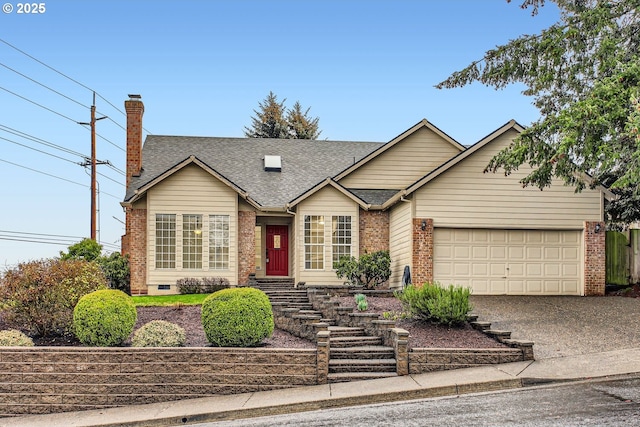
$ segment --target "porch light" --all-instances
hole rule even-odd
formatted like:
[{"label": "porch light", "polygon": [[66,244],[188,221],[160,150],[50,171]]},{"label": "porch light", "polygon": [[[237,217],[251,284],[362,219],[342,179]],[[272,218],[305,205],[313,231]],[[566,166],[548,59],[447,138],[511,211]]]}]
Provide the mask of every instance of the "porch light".
[{"label": "porch light", "polygon": [[600,232],[601,231],[601,227],[600,223],[596,223],[594,230],[594,231],[596,234]]},{"label": "porch light", "polygon": [[424,231],[426,230],[427,226],[426,220],[423,220],[421,224],[421,230]]}]

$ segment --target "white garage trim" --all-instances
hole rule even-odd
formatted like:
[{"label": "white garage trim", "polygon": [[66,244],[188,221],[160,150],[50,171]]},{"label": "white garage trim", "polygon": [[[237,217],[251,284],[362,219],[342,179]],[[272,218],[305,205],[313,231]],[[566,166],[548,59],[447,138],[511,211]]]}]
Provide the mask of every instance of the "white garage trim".
[{"label": "white garage trim", "polygon": [[471,288],[474,295],[494,295],[498,294],[517,295],[583,295],[583,271],[582,230],[515,230],[436,228],[434,232],[434,280],[444,285],[454,284]]}]

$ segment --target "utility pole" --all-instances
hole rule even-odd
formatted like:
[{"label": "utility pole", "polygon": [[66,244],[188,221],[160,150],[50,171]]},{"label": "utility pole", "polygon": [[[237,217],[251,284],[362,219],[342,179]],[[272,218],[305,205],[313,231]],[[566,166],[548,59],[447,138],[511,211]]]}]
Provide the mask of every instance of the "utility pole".
[{"label": "utility pole", "polygon": [[96,184],[97,164],[105,164],[108,162],[97,161],[96,156],[96,121],[107,118],[106,116],[98,118],[95,117],[96,109],[95,103],[96,95],[93,91],[93,102],[91,108],[91,121],[88,123],[78,123],[82,125],[89,125],[91,128],[91,158],[86,160],[85,162],[80,165],[85,166],[91,166],[91,223],[90,238],[95,241],[97,240],[97,221],[96,217],[97,207],[97,197]]}]

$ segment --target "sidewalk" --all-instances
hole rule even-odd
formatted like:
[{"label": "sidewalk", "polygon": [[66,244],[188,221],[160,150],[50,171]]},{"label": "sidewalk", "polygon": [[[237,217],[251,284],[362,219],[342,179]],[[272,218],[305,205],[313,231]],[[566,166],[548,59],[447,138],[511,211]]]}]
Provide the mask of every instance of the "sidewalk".
[{"label": "sidewalk", "polygon": [[194,423],[246,418],[321,409],[444,396],[517,388],[532,384],[558,381],[579,380],[640,373],[640,347],[606,352],[544,359],[531,362],[521,362],[384,379],[334,384],[225,396],[90,411],[0,419],[0,427],[18,426],[49,427],[114,426],[176,426]]}]

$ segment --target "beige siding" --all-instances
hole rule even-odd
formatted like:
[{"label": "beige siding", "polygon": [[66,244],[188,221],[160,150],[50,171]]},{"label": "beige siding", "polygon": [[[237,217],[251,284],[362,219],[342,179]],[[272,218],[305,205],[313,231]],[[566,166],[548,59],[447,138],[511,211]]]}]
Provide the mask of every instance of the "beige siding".
[{"label": "beige siding", "polygon": [[484,169],[493,155],[500,149],[508,145],[518,133],[510,131],[425,185],[415,193],[417,217],[434,218],[434,227],[460,227],[475,228],[480,227],[582,229],[584,220],[597,221],[602,219],[602,195],[600,191],[587,189],[577,195],[572,187],[565,186],[559,181],[541,191],[536,188],[523,188],[519,181],[530,169],[524,166],[506,178],[503,173],[483,173]]},{"label": "beige siding", "polygon": [[340,184],[348,188],[371,189],[403,189],[413,183],[444,162],[460,152],[460,150],[428,128],[422,128],[401,141],[391,148],[347,176],[340,180]]},{"label": "beige siding", "polygon": [[[238,197],[236,192],[197,166],[191,164],[155,186],[148,191],[148,270],[147,279],[150,294],[157,290],[157,285],[164,284],[174,285],[177,279],[188,277],[226,277],[233,286],[237,281],[237,221]],[[202,214],[203,226],[203,270],[182,270],[182,214]],[[230,215],[230,250],[229,269],[223,270],[209,270],[208,265],[209,254],[208,247],[209,215]],[[169,270],[155,269],[155,220],[156,214],[176,214],[176,269]]]},{"label": "beige siding", "polygon": [[[343,284],[343,280],[337,277],[332,265],[332,228],[331,217],[341,215],[351,215],[352,244],[351,249],[353,256],[358,256],[359,226],[359,206],[351,200],[332,187],[326,187],[298,205],[294,231],[296,256],[295,257],[295,268],[297,280],[312,284]],[[324,268],[320,270],[305,270],[304,221],[305,215],[323,215],[325,220],[324,235]]]},{"label": "beige siding", "polygon": [[404,267],[408,265],[412,268],[412,202],[404,202],[398,204],[390,213],[390,248],[391,268],[392,272],[389,283],[391,288],[402,288],[402,279],[404,271]]}]

